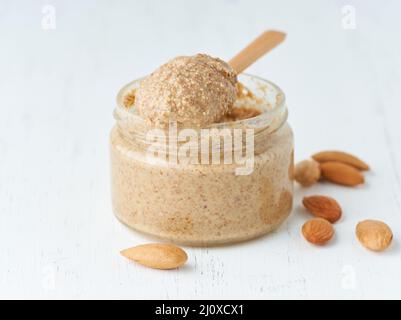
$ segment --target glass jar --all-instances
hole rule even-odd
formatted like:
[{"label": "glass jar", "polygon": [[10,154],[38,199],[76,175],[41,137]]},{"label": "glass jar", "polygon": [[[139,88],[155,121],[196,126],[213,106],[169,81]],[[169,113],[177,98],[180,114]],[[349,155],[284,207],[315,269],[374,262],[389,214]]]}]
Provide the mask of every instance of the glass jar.
[{"label": "glass jar", "polygon": [[[273,83],[252,75],[240,75],[239,80],[252,94],[237,100],[237,106],[257,107],[262,113],[249,119],[213,124],[207,128],[189,128],[192,139],[180,139],[182,128],[177,128],[171,123],[169,130],[153,130],[136,114],[135,109],[124,107],[124,97],[137,88],[140,80],[133,81],[120,91],[117,98],[117,106],[114,113],[116,124],[110,134],[112,199],[114,213],[121,222],[138,231],[166,240],[182,244],[198,246],[207,246],[238,242],[258,237],[276,229],[291,213],[293,197],[293,133],[287,122],[287,109],[283,92]],[[211,141],[217,134],[219,143],[223,140],[225,146],[219,148]],[[212,133],[208,136],[204,134],[205,129],[213,129],[205,132]],[[178,135],[170,134],[173,128]]]}]

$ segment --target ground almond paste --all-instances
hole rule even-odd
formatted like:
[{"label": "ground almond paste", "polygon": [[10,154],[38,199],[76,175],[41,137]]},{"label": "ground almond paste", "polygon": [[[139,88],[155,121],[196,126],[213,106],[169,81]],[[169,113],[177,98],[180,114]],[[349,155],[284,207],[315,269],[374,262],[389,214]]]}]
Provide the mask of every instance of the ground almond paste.
[{"label": "ground almond paste", "polygon": [[[143,145],[136,140],[117,124],[112,130],[110,139],[111,147],[112,187],[113,209],[119,220],[134,229],[167,240],[184,244],[203,246],[236,242],[254,238],[267,233],[279,226],[291,212],[293,187],[293,138],[291,128],[282,118],[272,132],[265,130],[255,137],[255,148],[254,171],[249,175],[234,175],[236,164],[200,165],[182,164],[172,165],[147,158]],[[252,108],[244,108],[241,106],[230,111],[222,120],[235,124],[240,120],[259,115],[259,111]],[[247,94],[245,99],[252,99],[252,94]],[[135,101],[135,96],[124,101]],[[248,80],[253,78],[247,75]]]}]

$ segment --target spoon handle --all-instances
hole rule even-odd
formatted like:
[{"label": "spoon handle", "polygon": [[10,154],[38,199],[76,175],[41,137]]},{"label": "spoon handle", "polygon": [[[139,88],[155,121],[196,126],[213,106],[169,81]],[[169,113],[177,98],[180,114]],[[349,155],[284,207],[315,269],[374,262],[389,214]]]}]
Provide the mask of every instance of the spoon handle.
[{"label": "spoon handle", "polygon": [[285,39],[286,35],[284,32],[270,30],[263,33],[252,42],[234,57],[228,62],[238,74],[242,73],[246,69],[262,56],[280,44]]}]

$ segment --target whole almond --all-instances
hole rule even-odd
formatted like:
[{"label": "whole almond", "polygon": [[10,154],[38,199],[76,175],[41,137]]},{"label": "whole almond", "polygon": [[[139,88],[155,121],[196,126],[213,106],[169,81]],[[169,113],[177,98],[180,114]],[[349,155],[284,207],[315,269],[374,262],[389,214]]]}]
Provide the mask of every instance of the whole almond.
[{"label": "whole almond", "polygon": [[389,226],[383,222],[375,220],[364,220],[366,221],[359,222],[356,227],[356,235],[360,243],[365,247],[370,250],[375,251],[382,251],[389,247],[391,243],[393,238],[393,234]]},{"label": "whole almond", "polygon": [[347,164],[356,168],[356,169],[363,170],[369,170],[369,166],[363,161],[355,156],[345,152],[339,151],[323,151],[313,155],[312,158],[320,163],[331,161],[339,162]]},{"label": "whole almond", "polygon": [[324,219],[320,218],[315,218],[308,221],[303,225],[302,229],[302,233],[306,240],[311,243],[317,245],[322,245],[328,242],[334,235],[334,231],[333,227],[330,222]]},{"label": "whole almond", "polygon": [[306,209],[311,213],[316,216],[327,220],[332,223],[336,222],[340,219],[342,214],[342,210],[340,206],[336,200],[330,197],[326,196],[318,195],[308,196],[303,198],[303,204]]},{"label": "whole almond", "polygon": [[176,246],[170,244],[152,243],[150,244],[140,245],[135,247],[129,248],[121,251],[121,254],[125,257],[138,263],[151,268],[160,269],[174,269],[184,265],[187,260],[187,255],[184,250]]},{"label": "whole almond", "polygon": [[344,163],[338,162],[328,161],[330,162],[324,162],[320,164],[321,173],[323,178],[331,182],[342,185],[349,186],[356,186],[364,183],[364,177],[362,173],[358,170],[351,166]]},{"label": "whole almond", "polygon": [[319,179],[321,175],[321,173],[319,163],[312,159],[308,160],[304,160],[296,164],[295,169],[295,173],[294,177],[296,181],[300,184],[305,187],[308,187],[316,183]]}]

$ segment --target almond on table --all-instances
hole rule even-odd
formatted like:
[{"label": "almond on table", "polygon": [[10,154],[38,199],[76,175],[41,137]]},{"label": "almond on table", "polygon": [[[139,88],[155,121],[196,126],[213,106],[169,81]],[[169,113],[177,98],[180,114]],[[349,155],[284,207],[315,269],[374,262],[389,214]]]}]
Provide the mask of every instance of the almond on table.
[{"label": "almond on table", "polygon": [[185,251],[175,245],[169,244],[156,243],[147,244],[141,245],[123,250],[121,252],[122,255],[127,258],[145,266],[156,269],[161,269],[165,270],[170,269],[174,269],[184,265],[187,260],[187,255]]},{"label": "almond on table", "polygon": [[359,222],[356,227],[356,235],[360,243],[366,248],[373,251],[382,251],[389,247],[391,243],[393,238],[393,234],[389,226],[383,222],[376,220],[364,220],[366,221]]},{"label": "almond on table", "polygon": [[324,162],[320,164],[321,173],[323,178],[331,182],[342,185],[347,186],[356,186],[364,183],[365,180],[363,174],[359,170],[354,167],[344,163],[332,161],[327,161],[329,162]]},{"label": "almond on table", "polygon": [[367,164],[363,161],[355,156],[345,152],[339,151],[323,151],[313,155],[312,158],[320,163],[332,161],[336,162],[340,162],[355,167],[356,169],[363,170],[368,170],[370,169],[368,164]]},{"label": "almond on table", "polygon": [[306,222],[302,227],[302,233],[306,240],[311,243],[317,245],[323,245],[327,243],[327,242],[331,240],[334,234],[334,229],[331,223],[324,219],[320,218],[315,218]]},{"label": "almond on table", "polygon": [[320,179],[321,173],[319,163],[312,159],[308,160],[304,160],[296,164],[294,177],[296,181],[300,184],[305,187],[308,187],[314,184]]},{"label": "almond on table", "polygon": [[326,196],[318,195],[312,196],[307,196],[303,198],[303,204],[306,209],[311,213],[316,216],[327,220],[332,223],[336,222],[341,218],[342,214],[342,210],[340,206],[336,200],[330,197]]}]

